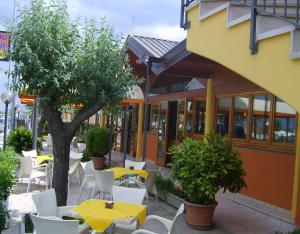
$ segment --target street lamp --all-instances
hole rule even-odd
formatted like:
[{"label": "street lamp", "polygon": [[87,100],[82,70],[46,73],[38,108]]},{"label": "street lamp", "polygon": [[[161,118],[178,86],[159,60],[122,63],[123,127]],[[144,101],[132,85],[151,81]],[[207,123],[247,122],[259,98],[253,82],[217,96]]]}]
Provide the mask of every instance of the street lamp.
[{"label": "street lamp", "polygon": [[13,95],[11,92],[7,91],[1,94],[1,100],[4,102],[5,106],[5,117],[4,132],[3,145],[3,149],[4,151],[6,147],[7,137],[7,133],[8,117],[8,106],[11,101],[12,101]]}]

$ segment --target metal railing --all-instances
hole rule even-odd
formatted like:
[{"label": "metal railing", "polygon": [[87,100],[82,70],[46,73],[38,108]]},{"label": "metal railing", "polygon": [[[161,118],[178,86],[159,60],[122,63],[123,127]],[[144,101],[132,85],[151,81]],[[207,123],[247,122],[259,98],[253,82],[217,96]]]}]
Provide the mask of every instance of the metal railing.
[{"label": "metal railing", "polygon": [[[256,39],[256,20],[258,14],[263,15],[267,15],[278,18],[295,26],[295,28],[300,29],[300,0],[230,0],[229,2],[232,4],[237,4],[246,6],[250,7],[251,11],[251,19],[250,42],[250,46],[251,54],[256,54],[258,51],[258,45]],[[197,0],[181,0],[181,11],[180,26],[185,29],[187,29],[190,27],[190,23],[188,21],[188,17],[186,9]],[[211,0],[202,0],[208,2]],[[213,0],[211,1],[217,1]]]},{"label": "metal railing", "polygon": [[260,14],[267,15],[275,17],[294,25],[296,28],[300,28],[300,16],[299,18],[300,10],[300,0],[232,0],[231,2],[237,3],[243,5],[256,8],[257,14]]},{"label": "metal railing", "polygon": [[188,13],[186,12],[186,8],[188,7],[195,2],[197,1],[195,0],[181,0],[181,8],[180,23],[180,27],[186,29],[187,29],[191,26],[190,25],[188,21]]}]

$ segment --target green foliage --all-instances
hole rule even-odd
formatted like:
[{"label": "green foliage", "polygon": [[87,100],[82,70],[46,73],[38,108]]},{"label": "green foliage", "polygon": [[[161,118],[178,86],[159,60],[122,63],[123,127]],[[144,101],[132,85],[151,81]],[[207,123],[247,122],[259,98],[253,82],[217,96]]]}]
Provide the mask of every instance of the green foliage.
[{"label": "green foliage", "polygon": [[8,148],[4,151],[0,151],[0,182],[1,180],[0,187],[0,201],[2,200],[6,200],[10,194],[13,185],[14,185],[16,166],[18,161],[17,158],[16,154],[12,148]]},{"label": "green foliage", "polygon": [[2,230],[4,230],[6,222],[6,219],[9,218],[9,213],[8,213],[6,208],[4,204],[0,201],[0,232],[1,234]]},{"label": "green foliage", "polygon": [[22,152],[22,150],[28,151],[32,149],[32,132],[23,127],[19,127],[21,128],[16,128],[12,133],[11,131],[8,137],[8,141],[7,144],[15,149],[16,153],[21,154]]},{"label": "green foliage", "polygon": [[71,105],[82,104],[86,107],[101,102],[106,104],[117,103],[123,98],[129,87],[137,82],[132,75],[132,69],[129,63],[126,48],[120,50],[122,43],[122,38],[115,37],[113,29],[106,24],[104,20],[100,23],[93,20],[87,20],[86,25],[82,26],[78,22],[70,20],[67,10],[67,5],[65,0],[52,0],[49,5],[42,0],[32,0],[30,5],[23,7],[18,18],[16,25],[11,27],[10,30],[13,37],[13,49],[10,55],[12,60],[16,62],[18,65],[14,72],[21,77],[18,85],[28,93],[33,93],[43,101],[53,102],[59,110]]},{"label": "green foliage", "polygon": [[87,130],[86,137],[86,150],[88,154],[89,155],[93,157],[102,157],[108,153],[109,151],[109,142],[110,134],[109,130],[105,128],[95,127],[91,127]]},{"label": "green foliage", "polygon": [[157,188],[158,191],[163,193],[168,192],[173,192],[173,183],[171,179],[169,178],[164,178],[163,176],[159,175],[155,178],[155,184]]},{"label": "green foliage", "polygon": [[[15,149],[15,152],[21,155],[22,151],[22,150],[27,151],[32,150],[32,132],[24,127],[20,127],[9,133],[7,145]],[[39,152],[42,148],[42,140],[41,138],[37,138],[37,149]]]},{"label": "green foliage", "polygon": [[30,217],[30,214],[28,213],[24,215],[25,231],[25,233],[33,233],[34,231],[34,226],[32,221]]},{"label": "green foliage", "polygon": [[239,192],[242,188],[246,186],[245,178],[245,172],[242,166],[243,162],[240,158],[239,152],[234,149],[231,141],[218,135],[206,135],[206,141],[200,141],[187,138],[185,142],[181,144],[173,146],[170,150],[170,154],[173,156],[171,165],[172,171],[172,179],[179,181],[185,194],[185,199],[191,203],[200,204],[211,204],[215,202],[215,195],[222,187],[225,193],[228,190],[234,193]]}]

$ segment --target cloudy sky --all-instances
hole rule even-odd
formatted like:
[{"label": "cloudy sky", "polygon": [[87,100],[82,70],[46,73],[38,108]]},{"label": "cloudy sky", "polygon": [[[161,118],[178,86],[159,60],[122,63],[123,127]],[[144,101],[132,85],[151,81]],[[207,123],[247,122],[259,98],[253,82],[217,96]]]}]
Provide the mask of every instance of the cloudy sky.
[{"label": "cloudy sky", "polygon": [[[74,19],[79,17],[82,22],[87,18],[99,18],[105,16],[109,24],[114,27],[116,33],[124,35],[124,38],[128,33],[133,34],[156,37],[166,39],[180,41],[185,37],[185,32],[179,28],[180,8],[180,0],[97,0],[68,0],[68,4],[70,16]],[[0,4],[0,30],[5,30],[6,21],[13,16],[14,0],[6,0],[4,4]],[[0,92],[2,93],[6,89],[7,79],[5,72],[8,68],[8,62],[0,62]],[[17,9],[31,1],[29,0],[16,0]],[[0,110],[4,109],[2,102],[0,102]]]}]

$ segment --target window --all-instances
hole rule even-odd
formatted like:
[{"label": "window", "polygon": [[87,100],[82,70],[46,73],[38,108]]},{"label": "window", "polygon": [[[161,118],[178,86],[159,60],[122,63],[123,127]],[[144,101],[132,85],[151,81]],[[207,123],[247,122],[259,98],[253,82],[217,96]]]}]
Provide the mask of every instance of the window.
[{"label": "window", "polygon": [[217,108],[216,127],[216,133],[222,136],[228,136],[229,125],[229,121],[230,111],[232,99],[231,97],[225,97],[223,98],[218,98],[217,101]]},{"label": "window", "polygon": [[196,114],[195,134],[202,134],[203,136],[205,129],[205,118],[206,102],[204,101],[197,101],[196,104]]},{"label": "window", "polygon": [[187,114],[186,119],[187,117],[186,122],[186,128],[185,128],[187,135],[191,135],[192,134],[193,126],[193,102],[191,101],[187,101]]},{"label": "window", "polygon": [[241,97],[235,97],[234,100],[234,105],[233,122],[232,135],[234,138],[247,139],[248,129],[248,120],[249,110],[248,112],[249,106],[249,98],[247,97],[243,97],[239,96]]},{"label": "window", "polygon": [[274,124],[273,141],[278,143],[293,144],[295,143],[296,121],[296,111],[287,104],[280,99],[276,97]]},{"label": "window", "polygon": [[163,158],[165,155],[165,148],[166,130],[166,123],[167,109],[167,105],[166,103],[162,103],[161,105],[160,103],[159,114],[159,119],[158,136],[158,158]]},{"label": "window", "polygon": [[151,129],[158,129],[158,106],[157,104],[153,104],[152,106],[151,113],[152,111],[151,125]]},{"label": "window", "polygon": [[253,97],[253,105],[252,124],[251,139],[256,140],[263,141],[267,141],[269,138],[270,117],[271,115],[271,95],[259,95]]},{"label": "window", "polygon": [[181,141],[183,139],[184,133],[183,135],[184,130],[185,118],[184,112],[185,108],[185,101],[182,100],[178,102],[178,111],[177,128],[177,136],[179,141]]}]

